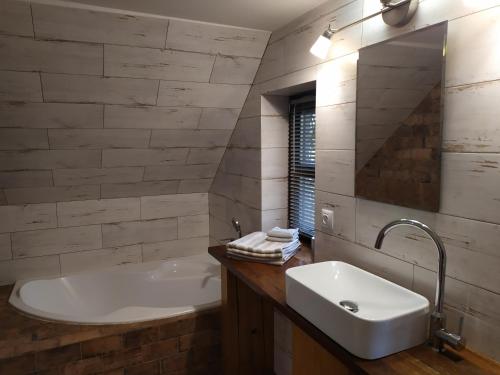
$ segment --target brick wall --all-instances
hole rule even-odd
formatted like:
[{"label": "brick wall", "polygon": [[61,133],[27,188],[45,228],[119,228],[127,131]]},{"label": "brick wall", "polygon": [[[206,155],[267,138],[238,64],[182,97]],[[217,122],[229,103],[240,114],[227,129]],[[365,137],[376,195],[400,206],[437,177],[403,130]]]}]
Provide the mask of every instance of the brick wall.
[{"label": "brick wall", "polygon": [[157,375],[161,374],[176,375],[191,373],[212,375],[220,373],[220,313],[218,308],[171,318],[139,323],[112,325],[84,325],[64,324],[37,320],[21,315],[6,303],[11,288],[0,286],[0,374],[13,375],[44,375],[53,374],[64,375],[109,374],[118,375]]},{"label": "brick wall", "polygon": [[5,0],[0,5],[0,223],[0,285],[22,278],[62,274],[90,268],[193,254],[207,251],[209,230],[208,191],[258,66],[269,36],[268,32],[151,16],[113,12],[97,8],[86,9],[43,4],[35,2]]}]

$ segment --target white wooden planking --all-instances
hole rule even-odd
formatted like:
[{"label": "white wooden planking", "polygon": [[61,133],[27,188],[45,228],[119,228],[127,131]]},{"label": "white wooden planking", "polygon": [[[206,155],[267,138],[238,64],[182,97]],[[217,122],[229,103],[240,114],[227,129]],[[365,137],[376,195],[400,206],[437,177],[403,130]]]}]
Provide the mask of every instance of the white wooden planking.
[{"label": "white wooden planking", "polygon": [[443,153],[442,160],[441,207],[440,212],[471,219],[475,219],[500,224],[500,182],[500,154],[454,153]]},{"label": "white wooden planking", "polygon": [[40,80],[39,73],[7,71],[0,71],[0,81],[2,84],[0,87],[0,101],[23,102],[21,101],[42,102],[42,94]]},{"label": "white wooden planking", "polygon": [[120,104],[137,104],[152,105],[156,103],[158,81],[142,79],[122,78],[108,78],[79,75],[53,74],[43,73],[41,74],[44,90],[44,99],[48,102],[66,102],[89,103]]},{"label": "white wooden planking", "polygon": [[82,41],[91,42],[160,48],[164,46],[168,23],[166,19],[116,13],[111,13],[59,6],[54,6],[45,4],[33,3],[32,7],[35,36],[40,39],[48,39]]},{"label": "white wooden planking", "polygon": [[12,238],[12,250],[14,258],[39,256],[80,251],[102,248],[101,227],[98,225],[87,226],[66,228],[61,228],[21,232],[13,233]]},{"label": "white wooden planking", "polygon": [[237,85],[206,83],[200,83],[175,81],[160,81],[160,86],[158,94],[158,106],[185,106],[204,107],[227,108],[241,108],[246,98],[249,89],[249,85]]},{"label": "white wooden planking", "polygon": [[492,152],[496,153],[500,152],[500,126],[498,119],[500,116],[500,106],[497,105],[500,92],[500,81],[493,81],[447,88],[446,93],[444,107],[443,142],[443,150],[453,152]]},{"label": "white wooden planking", "polygon": [[144,171],[142,167],[119,167],[115,168],[99,168],[77,169],[57,169],[53,171],[54,179],[54,185],[59,186],[86,185],[91,185],[107,183],[118,183],[137,182],[141,181]]},{"label": "white wooden planking", "polygon": [[33,28],[31,15],[30,4],[27,0],[3,0],[0,4],[0,34],[20,35],[21,36],[33,37]]},{"label": "white wooden planking", "polygon": [[143,245],[143,261],[150,261],[167,259],[193,255],[204,254],[208,245],[208,237],[191,238],[175,240]]},{"label": "white wooden planking", "polygon": [[354,151],[346,150],[331,150],[327,151],[321,150],[316,152],[316,161],[317,165],[316,170],[316,189],[328,192],[350,196],[354,196]]},{"label": "white wooden planking", "polygon": [[203,108],[202,111],[198,127],[201,129],[224,129],[233,130],[237,122],[240,109],[214,108]]},{"label": "white wooden planking", "polygon": [[204,214],[202,215],[198,215],[184,216],[178,217],[178,233],[179,239],[198,237],[207,237],[209,234],[209,214]]},{"label": "white wooden planking", "polygon": [[173,194],[177,192],[179,185],[179,181],[174,180],[172,181],[144,181],[133,183],[124,183],[102,184],[100,185],[101,191],[101,198],[115,198],[134,197],[149,196]]},{"label": "white wooden planking", "polygon": [[171,20],[169,26],[166,45],[167,48],[216,54],[217,53],[228,55],[252,57],[261,58],[267,43],[270,33],[266,31],[246,29],[210,24],[180,20]]},{"label": "white wooden planking", "polygon": [[118,128],[122,129],[126,128],[161,129],[197,129],[200,118],[202,109],[198,108],[172,107],[138,106],[105,105],[104,127],[109,128]]},{"label": "white wooden planking", "polygon": [[0,261],[0,285],[12,284],[17,280],[32,278],[40,278],[60,275],[60,264],[58,255],[52,255],[48,256],[45,256],[29,258]]},{"label": "white wooden planking", "polygon": [[213,67],[213,71],[209,82],[218,83],[241,84],[252,84],[256,73],[260,63],[260,58],[250,58],[231,56],[218,55],[215,61],[215,65]]},{"label": "white wooden planking", "polygon": [[95,104],[50,103],[16,102],[18,103],[0,103],[0,127],[35,128],[103,128],[103,106]]},{"label": "white wooden planking", "polygon": [[55,228],[57,225],[56,209],[55,204],[36,204],[28,205],[6,206],[0,206],[0,233],[15,232],[17,231]]},{"label": "white wooden planking", "polygon": [[[99,185],[64,186],[53,186],[37,187],[41,185],[33,184],[34,187],[14,188],[4,189],[8,205],[35,203],[49,203],[65,201],[90,200],[100,199],[100,189]],[[52,182],[52,177],[50,181]]]},{"label": "white wooden planking", "polygon": [[[497,46],[500,42],[500,34],[498,24],[498,19],[500,16],[500,8],[499,6],[460,18],[449,23],[446,62],[446,76],[445,80],[446,86],[453,86],[499,79],[500,75],[498,67],[500,57],[497,49],[491,46]],[[479,39],[476,35],[480,35]]]},{"label": "white wooden planking", "polygon": [[127,245],[147,243],[152,243],[170,240],[177,238],[178,226],[177,218],[169,218],[165,219],[161,219],[142,221],[138,221],[106,224],[102,224],[103,247],[113,247]]},{"label": "white wooden planking", "polygon": [[0,36],[0,53],[3,57],[0,61],[0,69],[22,71],[39,71],[53,73],[103,75],[103,51],[102,46],[82,43],[55,41],[41,41],[22,37],[4,36]]},{"label": "white wooden planking", "polygon": [[208,193],[194,193],[190,194],[178,194],[150,197],[141,197],[141,218],[146,220],[151,219],[182,216],[208,214]]},{"label": "white wooden planking", "polygon": [[104,73],[106,76],[174,80],[178,80],[198,82],[209,82],[215,59],[215,56],[206,54],[178,51],[108,45],[104,45]]},{"label": "white wooden planking", "polygon": [[91,168],[100,166],[101,152],[98,150],[28,150],[26,151],[0,151],[0,170],[6,171],[27,170],[42,170],[58,168]]},{"label": "white wooden planking", "polygon": [[61,273],[64,275],[81,272],[131,263],[138,263],[142,262],[141,245],[133,245],[131,246],[127,246],[86,251],[62,254],[60,255],[61,261]]},{"label": "white wooden planking", "polygon": [[0,129],[0,150],[14,150],[37,149],[48,149],[49,145],[47,135],[47,130],[43,129]]},{"label": "white wooden planking", "polygon": [[188,148],[168,148],[166,149],[109,149],[103,150],[103,167],[143,166],[150,165],[177,165],[184,164],[188,156],[189,150]]},{"label": "white wooden planking", "polygon": [[144,181],[175,180],[194,179],[199,179],[214,178],[218,165],[219,164],[203,164],[199,165],[184,165],[162,166],[146,166],[143,177]]},{"label": "white wooden planking", "polygon": [[58,149],[76,149],[80,148],[87,149],[102,149],[125,148],[147,148],[149,143],[150,135],[150,130],[136,129],[49,129],[48,134],[51,148]]},{"label": "white wooden planking", "polygon": [[116,199],[108,199],[70,202],[61,202],[57,203],[57,209],[58,223],[60,227],[78,226],[85,225],[108,223],[126,221],[131,221],[140,219],[140,203],[139,198],[120,198]]},{"label": "white wooden planking", "polygon": [[4,172],[0,172],[0,187],[5,188],[16,188],[34,186],[40,187],[52,185],[52,175],[51,171],[12,171],[8,172],[2,171]]},{"label": "white wooden planking", "polygon": [[206,148],[215,147],[225,147],[227,144],[231,135],[231,130],[153,130],[151,138],[150,147],[154,148],[177,147],[202,147]]}]

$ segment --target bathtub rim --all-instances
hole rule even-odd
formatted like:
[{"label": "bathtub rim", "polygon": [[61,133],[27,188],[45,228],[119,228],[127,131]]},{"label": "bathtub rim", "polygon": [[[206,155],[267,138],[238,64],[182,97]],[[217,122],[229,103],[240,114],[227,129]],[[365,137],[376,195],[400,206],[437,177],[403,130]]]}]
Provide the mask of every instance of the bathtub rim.
[{"label": "bathtub rim", "polygon": [[[217,260],[207,253],[183,257],[178,257],[139,263],[131,263],[99,268],[63,275],[33,278],[18,280],[13,286],[8,299],[8,305],[20,314],[29,318],[51,323],[56,323],[72,325],[106,326],[115,325],[126,325],[139,324],[161,320],[173,319],[185,315],[200,313],[220,307],[222,302],[221,297],[214,302],[196,305],[191,305],[181,306],[184,310],[174,313],[162,316],[155,316],[145,319],[133,319],[125,321],[119,321],[87,322],[65,319],[68,315],[51,313],[54,317],[47,317],[47,312],[30,306],[21,299],[19,292],[23,286],[31,282],[41,280],[51,280],[83,274],[89,275],[102,273],[111,270],[125,272],[130,268],[139,268],[145,270],[150,268],[155,269],[158,265],[176,261],[187,262],[194,260],[201,260],[208,261],[219,267],[220,265]],[[222,282],[220,274],[214,278]],[[151,309],[161,310],[166,308],[160,308],[156,307]]]}]

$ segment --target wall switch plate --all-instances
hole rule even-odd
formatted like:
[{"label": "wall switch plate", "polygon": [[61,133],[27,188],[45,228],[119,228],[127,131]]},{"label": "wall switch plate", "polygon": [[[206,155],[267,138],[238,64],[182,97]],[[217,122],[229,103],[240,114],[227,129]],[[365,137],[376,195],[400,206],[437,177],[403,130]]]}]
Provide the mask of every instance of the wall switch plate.
[{"label": "wall switch plate", "polygon": [[329,209],[323,208],[321,211],[321,225],[322,229],[333,233],[334,223],[334,213],[333,209]]}]

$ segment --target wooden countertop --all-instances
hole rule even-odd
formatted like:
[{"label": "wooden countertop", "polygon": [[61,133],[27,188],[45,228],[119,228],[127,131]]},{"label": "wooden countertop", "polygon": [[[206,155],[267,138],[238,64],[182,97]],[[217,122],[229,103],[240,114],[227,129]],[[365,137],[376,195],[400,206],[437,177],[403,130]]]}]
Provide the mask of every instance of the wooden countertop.
[{"label": "wooden countertop", "polygon": [[500,374],[500,365],[492,360],[483,357],[468,350],[464,350],[458,353],[450,349],[447,355],[437,353],[427,346],[423,345],[398,353],[376,360],[363,360],[349,353],[312,324],[287,305],[285,295],[285,271],[290,268],[311,263],[311,257],[310,250],[303,246],[297,255],[282,266],[269,265],[265,264],[231,259],[225,256],[226,246],[209,247],[209,253],[233,274],[265,299],[317,342],[357,374],[380,375],[438,374],[459,375]]}]

